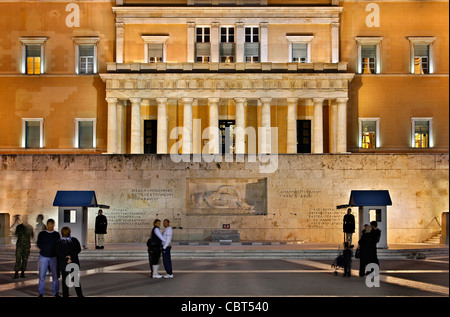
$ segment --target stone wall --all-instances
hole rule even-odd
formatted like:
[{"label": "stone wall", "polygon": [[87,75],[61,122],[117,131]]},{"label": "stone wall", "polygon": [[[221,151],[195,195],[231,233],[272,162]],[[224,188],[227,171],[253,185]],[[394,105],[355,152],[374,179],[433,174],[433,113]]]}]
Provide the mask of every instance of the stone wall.
[{"label": "stone wall", "polygon": [[[387,189],[390,193],[393,205],[387,208],[388,243],[404,243],[421,242],[440,229],[438,222],[441,218],[441,213],[449,210],[449,154],[359,154],[325,155],[278,155],[275,172],[262,174],[261,168],[264,164],[246,157],[240,163],[235,156],[230,163],[220,156],[221,162],[193,162],[192,156],[189,162],[174,162],[169,155],[0,155],[0,213],[10,213],[12,225],[14,214],[28,214],[32,225],[37,214],[57,219],[57,208],[52,205],[57,190],[95,190],[98,202],[112,207],[103,213],[109,218],[109,228],[105,242],[145,242],[150,232],[153,220],[168,218],[172,220],[176,240],[197,240],[210,239],[212,230],[222,229],[223,224],[228,224],[230,229],[239,231],[241,240],[295,240],[316,243],[332,243],[342,241],[342,218],[346,209],[337,210],[335,206],[348,203],[351,190]],[[97,208],[89,208],[88,233],[88,242],[93,243],[94,220],[97,213]],[[353,212],[358,219],[358,209],[353,207]]]}]

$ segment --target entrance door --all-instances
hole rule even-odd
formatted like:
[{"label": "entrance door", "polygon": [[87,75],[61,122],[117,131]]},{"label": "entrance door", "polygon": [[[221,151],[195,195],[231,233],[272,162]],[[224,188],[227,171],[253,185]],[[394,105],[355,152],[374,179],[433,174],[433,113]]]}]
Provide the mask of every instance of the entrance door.
[{"label": "entrance door", "polygon": [[228,154],[235,153],[235,120],[219,120],[220,139],[221,153],[224,154]]},{"label": "entrance door", "polygon": [[157,152],[157,120],[144,120],[144,154],[156,154]]},{"label": "entrance door", "polygon": [[311,153],[311,120],[297,120],[297,153]]}]

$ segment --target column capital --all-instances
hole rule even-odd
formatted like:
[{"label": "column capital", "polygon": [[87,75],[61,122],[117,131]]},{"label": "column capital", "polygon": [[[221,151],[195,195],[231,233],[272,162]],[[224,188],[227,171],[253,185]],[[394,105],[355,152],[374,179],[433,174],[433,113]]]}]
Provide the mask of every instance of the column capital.
[{"label": "column capital", "polygon": [[262,97],[264,98],[260,98],[261,103],[265,104],[266,103],[271,103],[272,99],[273,98],[267,97]]},{"label": "column capital", "polygon": [[191,98],[185,97],[186,98],[182,98],[182,101],[184,105],[192,105],[192,104],[194,100],[195,99]]},{"label": "column capital", "polygon": [[158,104],[166,104],[168,100],[168,98],[162,97],[158,97],[160,98],[155,98]]},{"label": "column capital", "polygon": [[220,99],[221,98],[217,98],[213,97],[215,98],[208,98],[208,101],[209,105],[213,105],[219,103]]},{"label": "column capital", "polygon": [[339,28],[340,24],[339,22],[333,22],[330,24],[332,28]]},{"label": "column capital", "polygon": [[269,23],[267,22],[260,22],[260,28],[268,28]]},{"label": "column capital", "polygon": [[142,98],[138,97],[133,97],[129,98],[129,99],[132,104],[140,104],[142,102]]},{"label": "column capital", "polygon": [[248,98],[242,97],[236,97],[238,98],[234,98],[235,102],[239,104],[241,103],[245,103],[247,99]]},{"label": "column capital", "polygon": [[349,98],[337,98],[335,99],[338,104],[344,104],[348,102]]},{"label": "column capital", "polygon": [[211,22],[211,28],[219,28],[220,24],[219,22]]},{"label": "column capital", "polygon": [[118,98],[114,97],[108,97],[104,99],[106,100],[108,104],[112,103],[116,103],[118,102]]},{"label": "column capital", "polygon": [[294,98],[290,97],[292,98],[286,98],[288,104],[296,104],[298,103],[298,99],[300,98]]},{"label": "column capital", "polygon": [[325,98],[321,97],[317,97],[319,98],[312,98],[313,103],[316,104],[320,104],[324,102]]},{"label": "column capital", "polygon": [[195,28],[196,24],[195,22],[187,22],[187,27],[190,28]]}]

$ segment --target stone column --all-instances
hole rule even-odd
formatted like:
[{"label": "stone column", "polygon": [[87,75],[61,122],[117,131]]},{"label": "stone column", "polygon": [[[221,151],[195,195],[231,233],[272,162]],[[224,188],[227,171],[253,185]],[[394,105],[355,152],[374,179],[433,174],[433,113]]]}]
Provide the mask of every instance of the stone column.
[{"label": "stone column", "polygon": [[336,98],[337,108],[337,128],[336,149],[337,153],[343,153],[347,152],[347,104],[348,98]]},{"label": "stone column", "polygon": [[124,49],[124,23],[117,23],[115,24],[116,30],[116,63],[123,63],[124,57],[123,53]]},{"label": "stone column", "polygon": [[106,98],[106,100],[108,104],[108,115],[107,138],[107,152],[108,154],[112,154],[117,153],[117,107],[118,99],[116,98]]},{"label": "stone column", "polygon": [[268,62],[268,24],[267,22],[263,22],[261,23],[260,24],[260,57],[261,57],[260,61],[263,62]]},{"label": "stone column", "polygon": [[236,105],[236,140],[236,144],[235,148],[236,150],[236,154],[245,154],[245,127],[246,123],[245,116],[245,108],[246,98],[234,98]]},{"label": "stone column", "polygon": [[143,154],[142,147],[141,124],[141,113],[140,109],[142,100],[141,98],[130,98],[131,106],[131,139],[130,154]]},{"label": "stone column", "polygon": [[209,108],[209,142],[210,146],[208,150],[208,154],[217,154],[220,152],[219,141],[220,140],[219,135],[219,130],[218,123],[219,119],[218,108],[218,104],[220,100],[219,98],[208,98]]},{"label": "stone column", "polygon": [[193,133],[193,121],[192,110],[193,98],[182,98],[182,100],[184,107],[183,125],[182,142],[182,154],[191,154],[193,150],[192,131]]},{"label": "stone column", "polygon": [[324,98],[313,98],[314,107],[313,124],[313,132],[312,137],[313,135],[312,146],[312,153],[323,153],[323,104]]},{"label": "stone column", "polygon": [[211,50],[211,62],[218,63],[220,58],[219,55],[220,55],[219,50],[220,36],[219,29],[220,31],[219,24],[220,23],[214,22],[212,23],[211,24],[211,40],[210,38],[211,44],[210,48]]},{"label": "stone column", "polygon": [[340,24],[338,23],[331,23],[331,33],[332,51],[331,62],[334,63],[338,63],[339,61],[339,40],[340,42],[339,28]]},{"label": "stone column", "polygon": [[260,136],[260,153],[271,153],[271,135],[270,131],[271,125],[271,113],[270,104],[272,100],[272,98],[262,98],[260,99],[262,106],[261,119],[261,123],[263,130],[263,135]]},{"label": "stone column", "polygon": [[287,153],[297,153],[297,110],[298,98],[287,98],[288,107],[287,116]]},{"label": "stone column", "polygon": [[235,30],[236,36],[235,40],[236,46],[236,53],[235,51],[236,57],[236,62],[241,63],[239,62],[244,62],[244,51],[245,35],[244,24],[241,22],[237,22],[235,25]]},{"label": "stone column", "polygon": [[337,120],[338,122],[337,115],[337,105],[335,101],[332,101],[330,107],[330,119],[331,117],[330,124],[330,137],[329,141],[330,147],[330,153],[337,153]]},{"label": "stone column", "polygon": [[187,62],[192,64],[195,60],[195,23],[191,22],[188,22],[187,25]]},{"label": "stone column", "polygon": [[[124,105],[123,103],[119,101],[116,105],[117,117],[117,149],[116,147],[117,153],[123,154],[124,152],[124,141],[125,135],[124,131],[125,126],[124,113]],[[126,100],[122,102],[126,103]]]},{"label": "stone column", "polygon": [[167,135],[168,131],[167,112],[167,98],[156,98],[158,106],[157,111],[157,154],[168,154],[168,147],[167,142],[168,140]]}]

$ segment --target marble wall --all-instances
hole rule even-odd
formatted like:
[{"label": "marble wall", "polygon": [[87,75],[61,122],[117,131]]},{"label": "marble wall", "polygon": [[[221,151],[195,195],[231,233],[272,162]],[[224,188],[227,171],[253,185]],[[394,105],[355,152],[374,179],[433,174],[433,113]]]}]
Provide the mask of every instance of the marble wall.
[{"label": "marble wall", "polygon": [[[103,210],[109,221],[108,233],[105,237],[106,242],[145,242],[150,232],[154,218],[171,218],[176,240],[198,240],[209,239],[213,230],[221,229],[224,224],[240,232],[241,240],[293,240],[316,243],[332,243],[342,241],[342,219],[346,209],[337,210],[335,206],[348,203],[351,190],[387,189],[390,193],[393,205],[387,208],[388,243],[404,243],[421,242],[440,229],[441,213],[449,211],[449,154],[324,154],[320,155],[278,155],[277,168],[272,173],[261,173],[261,164],[258,160],[252,161],[246,156],[242,162],[235,159],[231,162],[173,162],[169,155],[0,155],[0,213],[10,213],[12,225],[14,214],[28,214],[32,225],[37,214],[42,213],[46,218],[57,218],[57,208],[52,205],[57,190],[95,190],[98,203],[109,205],[111,209]],[[98,208],[89,208],[88,241],[93,244],[94,221]],[[358,209],[353,207],[353,212],[358,219]]]}]

